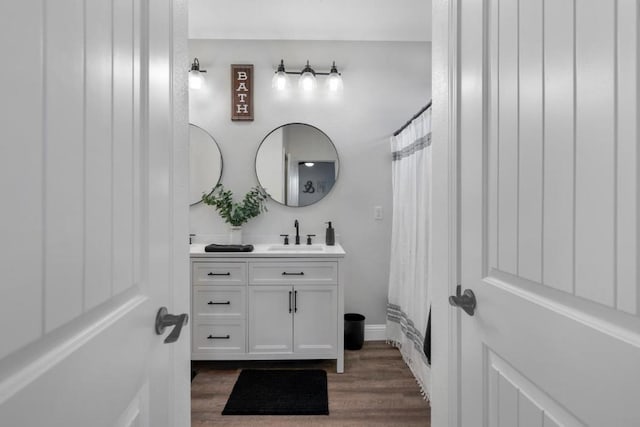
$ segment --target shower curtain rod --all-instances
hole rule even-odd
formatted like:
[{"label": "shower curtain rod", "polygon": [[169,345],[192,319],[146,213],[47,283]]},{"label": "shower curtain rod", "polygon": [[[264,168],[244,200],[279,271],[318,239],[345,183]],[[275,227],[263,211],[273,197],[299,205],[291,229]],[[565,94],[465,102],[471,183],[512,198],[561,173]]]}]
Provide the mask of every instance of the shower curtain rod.
[{"label": "shower curtain rod", "polygon": [[427,105],[420,109],[410,120],[406,122],[403,126],[393,133],[393,136],[396,136],[402,132],[406,127],[410,125],[410,123],[418,117],[425,111],[431,107],[433,101],[429,101]]}]

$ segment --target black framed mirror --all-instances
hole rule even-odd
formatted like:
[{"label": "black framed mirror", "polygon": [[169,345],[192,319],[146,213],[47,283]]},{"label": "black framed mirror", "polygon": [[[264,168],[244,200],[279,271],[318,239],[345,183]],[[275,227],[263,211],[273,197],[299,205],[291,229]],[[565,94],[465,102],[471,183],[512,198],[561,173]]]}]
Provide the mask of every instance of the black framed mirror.
[{"label": "black framed mirror", "polygon": [[202,195],[210,192],[219,182],[222,175],[223,163],[221,152],[217,143],[213,137],[203,129],[196,125],[190,123],[189,130],[190,174],[189,188],[190,194],[190,206],[193,206],[201,202]]},{"label": "black framed mirror", "polygon": [[298,207],[311,205],[323,199],[333,188],[338,178],[339,170],[339,160],[337,151],[331,139],[321,130],[311,125],[303,123],[289,123],[275,129],[265,136],[257,150],[255,164],[257,180],[270,196],[272,200],[287,206]]}]

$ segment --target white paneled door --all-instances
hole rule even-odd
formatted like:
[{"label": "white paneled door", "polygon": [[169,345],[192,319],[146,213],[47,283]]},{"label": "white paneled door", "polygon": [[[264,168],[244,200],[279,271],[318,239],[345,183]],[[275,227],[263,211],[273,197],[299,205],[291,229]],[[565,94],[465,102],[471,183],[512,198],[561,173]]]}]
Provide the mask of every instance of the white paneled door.
[{"label": "white paneled door", "polygon": [[176,343],[167,346],[153,328],[156,314],[161,305],[176,314],[189,312],[187,227],[186,84],[186,2],[179,0],[28,0],[0,2],[0,161],[0,380],[0,425],[8,427],[189,426],[189,338],[188,325]]},{"label": "white paneled door", "polygon": [[639,3],[635,0],[463,0],[458,2],[459,98],[457,103],[459,128],[460,276],[462,288],[474,290],[478,305],[473,317],[461,312],[460,421],[462,426],[640,426],[640,336],[639,241],[638,52]]}]

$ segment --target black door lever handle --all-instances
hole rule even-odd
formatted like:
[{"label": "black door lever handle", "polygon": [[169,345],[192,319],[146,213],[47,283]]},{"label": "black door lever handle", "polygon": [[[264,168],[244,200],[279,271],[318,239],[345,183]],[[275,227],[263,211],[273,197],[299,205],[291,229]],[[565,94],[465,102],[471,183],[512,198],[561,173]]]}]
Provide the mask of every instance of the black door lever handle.
[{"label": "black door lever handle", "polygon": [[167,307],[161,307],[157,314],[155,324],[155,330],[158,335],[162,335],[167,327],[174,326],[169,335],[165,338],[164,343],[172,343],[177,341],[180,335],[182,327],[188,323],[188,314],[184,313],[180,315],[176,315],[168,314]]},{"label": "black door lever handle", "polygon": [[461,308],[465,311],[468,315],[473,316],[477,305],[475,295],[472,290],[466,289],[461,295],[461,285],[457,285],[456,291],[456,295],[449,297],[449,301],[450,305]]}]

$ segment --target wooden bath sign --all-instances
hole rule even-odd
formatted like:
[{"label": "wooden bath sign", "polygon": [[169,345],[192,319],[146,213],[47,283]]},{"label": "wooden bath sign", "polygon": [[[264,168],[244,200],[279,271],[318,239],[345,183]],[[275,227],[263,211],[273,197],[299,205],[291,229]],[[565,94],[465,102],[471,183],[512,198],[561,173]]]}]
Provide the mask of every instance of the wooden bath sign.
[{"label": "wooden bath sign", "polygon": [[232,92],[231,97],[231,121],[253,121],[253,64],[232,64],[231,67]]}]

